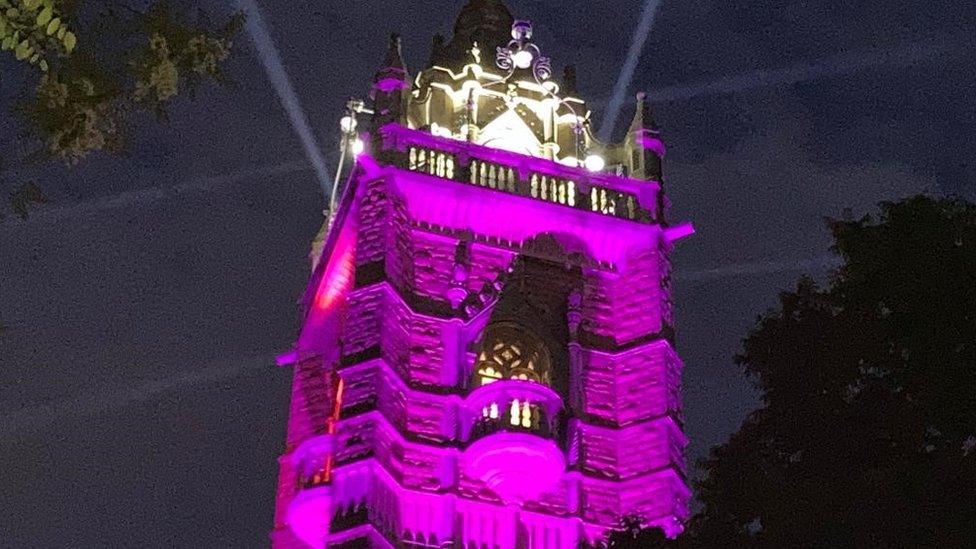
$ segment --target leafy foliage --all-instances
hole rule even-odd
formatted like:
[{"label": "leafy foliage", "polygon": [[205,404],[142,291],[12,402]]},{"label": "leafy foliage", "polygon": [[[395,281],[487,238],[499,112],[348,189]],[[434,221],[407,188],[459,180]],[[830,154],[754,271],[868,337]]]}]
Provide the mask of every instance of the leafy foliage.
[{"label": "leafy foliage", "polygon": [[835,241],[833,249],[845,260],[824,288],[804,276],[793,290],[781,294],[779,307],[758,319],[736,360],[762,391],[763,407],[752,413],[728,442],[713,449],[703,464],[708,476],[697,487],[703,507],[677,540],[667,540],[657,529],[641,530],[637,518],[626,518],[604,547],[723,548],[976,547],[976,388],[976,205],[961,201],[918,196],[896,203],[882,203],[878,215],[829,222]]},{"label": "leafy foliage", "polygon": [[64,14],[60,6],[53,0],[0,0],[0,49],[13,52],[18,61],[25,61],[45,72],[49,69],[55,58],[70,55],[78,44],[76,36],[63,19]]},{"label": "leafy foliage", "polygon": [[10,200],[11,208],[15,214],[19,216],[23,219],[26,219],[28,215],[28,208],[30,204],[42,204],[46,202],[46,198],[38,185],[34,181],[23,185],[10,195]]},{"label": "leafy foliage", "polygon": [[35,98],[25,106],[25,111],[32,124],[36,135],[44,140],[46,156],[56,158],[71,164],[75,164],[86,158],[92,151],[107,150],[117,150],[121,145],[122,137],[120,133],[122,107],[118,101],[118,88],[108,75],[97,70],[89,57],[80,55],[64,66],[62,71],[50,72],[42,76],[37,85]]},{"label": "leafy foliage", "polygon": [[150,106],[160,115],[164,115],[164,105],[184,88],[194,91],[207,78],[220,82],[225,82],[220,65],[230,54],[233,36],[241,29],[244,21],[242,14],[238,13],[221,29],[211,30],[207,24],[193,25],[180,18],[167,3],[161,2],[154,5],[147,14],[143,23],[145,34],[148,38],[130,63],[135,79],[134,98],[137,102]]},{"label": "leafy foliage", "polygon": [[976,300],[976,204],[918,196],[899,203],[882,203],[880,214],[855,221],[833,221],[834,249],[846,261],[823,289],[805,277],[794,290],[781,295],[779,309],[763,316],[745,340],[736,362],[755,379],[763,395],[764,407],[753,413],[729,442],[714,449],[704,464],[708,475],[699,487],[704,510],[693,522],[685,542],[704,547],[869,547],[976,546],[976,529],[969,517],[976,516]]},{"label": "leafy foliage", "polygon": [[[224,25],[215,25],[202,13],[192,22],[186,16],[187,10],[177,9],[167,0],[155,0],[144,13],[120,0],[0,0],[0,45],[33,72],[32,89],[18,109],[28,122],[29,138],[40,145],[27,159],[61,161],[73,166],[96,151],[117,152],[127,143],[128,119],[141,108],[148,109],[161,119],[166,119],[168,105],[184,91],[192,95],[204,82],[227,83],[222,67],[233,50],[233,39],[245,23],[243,13],[234,14]],[[81,41],[76,36],[78,20],[89,22],[81,30]],[[10,205],[20,214],[22,202]]]}]

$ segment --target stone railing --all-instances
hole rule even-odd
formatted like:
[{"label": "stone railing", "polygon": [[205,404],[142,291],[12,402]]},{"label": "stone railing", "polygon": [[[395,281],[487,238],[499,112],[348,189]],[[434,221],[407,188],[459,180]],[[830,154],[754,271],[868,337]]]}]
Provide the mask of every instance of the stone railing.
[{"label": "stone railing", "polygon": [[380,129],[380,159],[408,170],[498,191],[553,203],[575,209],[642,223],[656,223],[657,218],[659,183],[632,179],[606,173],[593,173],[583,168],[566,166],[553,161],[486,147],[463,141],[441,137],[391,124]]},{"label": "stone railing", "polygon": [[493,418],[490,411],[476,421],[472,427],[468,442],[473,442],[481,438],[500,432],[521,432],[528,433],[545,438],[554,439],[558,438],[558,425],[555,418],[549,416],[540,406],[526,402],[513,401],[499,406],[498,413]]},{"label": "stone railing", "polygon": [[563,409],[562,399],[549,387],[535,382],[509,379],[494,382],[475,389],[464,400],[462,418],[462,440],[469,443],[498,432],[523,432],[550,439],[558,439],[560,414]]}]

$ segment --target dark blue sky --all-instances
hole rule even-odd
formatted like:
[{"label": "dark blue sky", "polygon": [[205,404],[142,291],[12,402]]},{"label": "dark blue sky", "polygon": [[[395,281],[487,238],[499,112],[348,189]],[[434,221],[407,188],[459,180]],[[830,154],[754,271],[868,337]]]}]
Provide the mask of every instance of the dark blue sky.
[{"label": "dark blue sky", "polygon": [[[272,366],[275,353],[288,348],[296,326],[296,302],[308,273],[304,255],[320,220],[321,199],[313,172],[246,38],[230,69],[237,86],[205,91],[196,102],[179,101],[167,126],[141,121],[127,156],[95,158],[74,170],[4,164],[0,184],[36,175],[55,201],[24,223],[10,218],[0,224],[0,320],[10,327],[0,344],[0,547],[129,546],[184,547],[265,546],[272,515],[277,455],[282,446],[289,375]],[[679,349],[686,362],[685,397],[692,460],[729,435],[756,404],[749,383],[738,374],[731,359],[756,315],[774,305],[776,293],[805,272],[823,276],[829,239],[821,220],[848,207],[865,212],[876,202],[923,191],[956,193],[976,199],[976,8],[972,2],[776,0],[725,3],[664,0],[631,90],[695,91],[700,83],[723,82],[739,91],[660,102],[655,108],[669,145],[668,186],[676,219],[693,219],[700,233],[681,244],[675,254]],[[311,125],[327,150],[334,148],[341,107],[349,96],[363,96],[384,50],[388,31],[401,31],[409,66],[425,63],[431,34],[448,31],[462,1],[360,2],[261,0],[263,10]],[[600,106],[608,98],[640,12],[641,2],[511,1],[518,16],[534,21],[537,41],[557,65],[577,63],[582,93]],[[0,64],[0,93],[7,108],[23,88],[6,56]],[[17,121],[0,114],[0,150],[18,150]],[[794,84],[769,77],[793,74]],[[201,2],[219,13],[224,3]]]}]

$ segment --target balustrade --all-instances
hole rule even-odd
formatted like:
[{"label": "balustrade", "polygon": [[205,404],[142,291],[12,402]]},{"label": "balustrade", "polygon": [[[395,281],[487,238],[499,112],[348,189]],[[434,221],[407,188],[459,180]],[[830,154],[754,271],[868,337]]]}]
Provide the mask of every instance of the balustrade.
[{"label": "balustrade", "polygon": [[499,191],[549,202],[572,208],[633,221],[650,222],[654,220],[653,213],[641,207],[636,197],[632,194],[595,184],[581,169],[579,181],[536,171],[528,170],[483,159],[469,151],[450,151],[412,145],[406,151],[406,168],[413,171]]},{"label": "balustrade", "polygon": [[566,460],[560,441],[559,422],[563,409],[562,399],[550,388],[538,382],[514,379],[504,379],[481,386],[470,393],[462,404],[462,439],[464,443],[462,470],[471,477],[480,479],[506,502],[517,502],[533,499],[554,486],[565,470]]},{"label": "balustrade", "polygon": [[453,155],[443,152],[417,147],[411,147],[409,150],[409,161],[408,168],[412,171],[422,172],[431,175],[448,179],[455,179],[456,164],[456,160]]},{"label": "balustrade", "polygon": [[471,429],[469,442],[498,432],[509,431],[531,433],[544,438],[557,438],[558,426],[554,418],[548,416],[543,408],[526,400],[521,401],[516,399],[508,403],[499,404],[491,403],[483,408],[481,417],[475,421]]}]

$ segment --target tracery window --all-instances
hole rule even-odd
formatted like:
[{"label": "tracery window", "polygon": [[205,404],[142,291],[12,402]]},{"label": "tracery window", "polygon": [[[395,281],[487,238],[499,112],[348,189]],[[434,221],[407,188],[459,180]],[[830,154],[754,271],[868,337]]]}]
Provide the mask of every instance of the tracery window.
[{"label": "tracery window", "polygon": [[507,323],[488,327],[478,357],[475,385],[482,386],[503,379],[515,379],[536,382],[550,386],[550,355],[541,340],[530,331],[519,326]]}]

